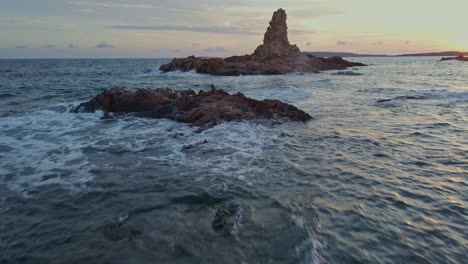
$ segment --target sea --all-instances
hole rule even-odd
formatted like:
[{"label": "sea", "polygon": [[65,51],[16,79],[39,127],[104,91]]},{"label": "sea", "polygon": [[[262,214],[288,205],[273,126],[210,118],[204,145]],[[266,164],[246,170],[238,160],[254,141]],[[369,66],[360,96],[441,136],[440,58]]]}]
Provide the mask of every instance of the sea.
[{"label": "sea", "polygon": [[[336,75],[336,70],[307,75],[299,73],[279,76],[254,76],[222,77],[186,72],[161,73],[157,68],[170,59],[0,60],[0,263],[341,263],[468,263],[468,63],[454,61],[440,62],[438,57],[406,57],[402,58],[347,58],[369,66],[347,69],[360,75]],[[278,99],[294,105],[310,114],[314,119],[308,123],[268,120],[224,123],[203,131],[189,125],[169,120],[137,118],[130,115],[103,119],[103,113],[70,113],[72,108],[111,87],[210,90],[212,86],[230,93],[240,92],[255,99]],[[215,232],[212,223],[218,209],[234,204],[239,209],[232,232],[226,235]]]}]

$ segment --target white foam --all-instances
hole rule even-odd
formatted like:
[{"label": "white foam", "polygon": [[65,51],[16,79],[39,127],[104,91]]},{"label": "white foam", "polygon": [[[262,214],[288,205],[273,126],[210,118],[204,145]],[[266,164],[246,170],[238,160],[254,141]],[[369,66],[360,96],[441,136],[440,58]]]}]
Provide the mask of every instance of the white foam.
[{"label": "white foam", "polygon": [[94,121],[99,113],[78,115],[67,113],[61,113],[49,110],[42,110],[20,116],[0,118],[0,144],[7,147],[0,161],[0,179],[12,190],[25,194],[40,186],[52,184],[57,184],[74,191],[78,191],[85,187],[86,183],[92,180],[89,163],[82,150],[86,143],[81,140],[80,133],[95,125]]},{"label": "white foam", "polygon": [[143,77],[171,77],[171,79],[175,79],[174,78],[178,79],[195,78],[193,77],[200,78],[205,78],[212,77],[212,76],[205,74],[198,73],[194,70],[188,71],[179,71],[181,70],[167,72],[163,72],[158,69],[154,69],[147,73],[140,75]]},{"label": "white foam", "polygon": [[[12,190],[25,194],[39,187],[52,184],[75,191],[83,190],[93,179],[92,169],[96,166],[111,166],[116,161],[108,160],[97,162],[93,160],[100,155],[124,152],[135,153],[131,166],[140,167],[151,161],[151,166],[167,165],[175,167],[188,167],[203,174],[197,180],[202,180],[205,174],[232,177],[253,184],[267,180],[272,175],[267,175],[272,166],[280,166],[268,162],[270,158],[265,149],[272,148],[282,131],[281,126],[272,127],[254,122],[238,122],[224,123],[197,134],[196,129],[188,125],[164,119],[152,119],[131,117],[108,120],[101,120],[102,112],[92,114],[82,113],[76,114],[67,112],[71,107],[67,105],[59,105],[48,110],[44,110],[13,117],[0,118],[0,145],[9,146],[0,161],[0,179]],[[277,168],[278,176],[287,176],[281,168]],[[90,149],[94,150],[92,158],[86,151]],[[195,145],[192,149],[184,150],[184,146]],[[183,134],[180,138],[177,134]]]}]

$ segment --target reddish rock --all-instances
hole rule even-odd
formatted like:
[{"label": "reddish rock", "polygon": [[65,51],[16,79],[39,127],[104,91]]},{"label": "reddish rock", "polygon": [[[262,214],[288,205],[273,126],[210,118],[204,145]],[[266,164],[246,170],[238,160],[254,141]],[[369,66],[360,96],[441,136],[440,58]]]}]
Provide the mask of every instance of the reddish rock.
[{"label": "reddish rock", "polygon": [[272,75],[285,74],[295,72],[316,72],[326,70],[341,70],[349,67],[362,66],[365,64],[346,61],[339,57],[327,58],[319,58],[300,52],[299,48],[295,45],[290,45],[287,34],[286,13],[283,9],[280,9],[273,14],[272,19],[264,37],[263,44],[257,47],[254,53],[250,55],[237,56],[229,57],[224,59],[218,58],[207,59],[191,56],[186,58],[174,59],[169,63],[161,66],[160,70],[164,72],[175,71],[189,71],[193,70],[199,73],[203,73],[215,75],[235,76],[244,75]]},{"label": "reddish rock", "polygon": [[225,121],[231,121],[261,119],[272,119],[287,118],[294,121],[307,121],[311,119],[310,115],[295,107],[277,100],[265,100],[261,101],[249,98],[240,93],[231,95],[221,90],[212,90],[208,92],[200,91],[198,94],[191,90],[178,91],[167,89],[153,89],[155,90],[143,89],[133,91],[117,88],[102,92],[91,100],[78,106],[73,112],[93,112],[99,109],[107,113],[137,113],[138,116],[156,118],[166,118],[186,123],[191,123],[197,126],[210,127]]},{"label": "reddish rock", "polygon": [[456,57],[444,57],[440,60],[442,61],[453,60],[464,61],[468,61],[468,58],[463,56],[458,56]]},{"label": "reddish rock", "polygon": [[300,54],[300,49],[295,45],[291,45],[289,42],[287,32],[288,27],[286,22],[287,16],[285,10],[280,9],[273,13],[272,19],[269,24],[270,24],[264,36],[263,44],[257,47],[257,48],[252,56],[256,56],[263,57],[272,55],[283,56],[294,56]]}]

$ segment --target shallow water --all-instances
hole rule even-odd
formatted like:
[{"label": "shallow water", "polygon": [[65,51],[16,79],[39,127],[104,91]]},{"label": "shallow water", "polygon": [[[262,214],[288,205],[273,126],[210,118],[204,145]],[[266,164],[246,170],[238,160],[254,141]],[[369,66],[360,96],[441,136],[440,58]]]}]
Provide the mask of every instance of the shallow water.
[{"label": "shallow water", "polygon": [[[0,262],[13,263],[393,263],[463,263],[467,260],[468,236],[468,64],[460,62],[438,62],[436,58],[353,58],[371,66],[352,70],[363,76],[337,76],[330,73],[272,76],[215,77],[193,73],[160,74],[157,69],[164,60],[0,60]],[[188,125],[171,121],[127,117],[111,120],[101,120],[102,113],[74,114],[68,112],[71,107],[112,86],[136,88],[210,89],[211,84],[232,93],[239,92],[258,99],[273,98],[292,103],[312,115],[315,119],[305,124],[289,122],[278,124],[269,121],[225,123],[200,133]],[[212,231],[211,225],[216,209],[231,202],[243,207],[237,234],[226,238]]]}]

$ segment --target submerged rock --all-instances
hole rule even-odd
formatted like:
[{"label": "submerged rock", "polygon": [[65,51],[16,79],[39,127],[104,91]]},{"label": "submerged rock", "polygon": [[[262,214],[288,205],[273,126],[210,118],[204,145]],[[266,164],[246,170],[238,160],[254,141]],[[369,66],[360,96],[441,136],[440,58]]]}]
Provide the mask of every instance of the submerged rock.
[{"label": "submerged rock", "polygon": [[390,99],[381,99],[377,100],[377,103],[381,103],[393,101],[400,100],[422,100],[430,98],[428,96],[420,95],[406,95],[404,96],[398,96],[394,98]]},{"label": "submerged rock", "polygon": [[174,59],[169,63],[161,66],[160,70],[164,72],[175,71],[189,71],[194,70],[198,73],[202,73],[216,75],[234,76],[245,75],[272,75],[285,74],[295,72],[316,72],[326,70],[338,70],[356,66],[365,66],[364,64],[351,62],[344,60],[340,57],[324,58],[319,58],[305,53],[301,53],[300,49],[295,45],[291,45],[288,40],[286,19],[287,17],[286,13],[282,8],[275,12],[264,36],[263,44],[257,47],[254,53],[250,55],[237,56],[229,57],[224,59],[218,58],[213,58],[209,59],[192,56],[185,58]]},{"label": "submerged rock", "polygon": [[138,236],[142,235],[143,231],[142,228],[137,227],[126,224],[128,217],[128,216],[123,217],[125,218],[121,218],[117,219],[110,223],[104,226],[104,228],[103,232],[105,237],[109,240],[113,241],[117,241],[125,239],[132,239]]},{"label": "submerged rock", "polygon": [[363,74],[352,71],[341,71],[339,72],[333,73],[333,75],[339,75],[354,76],[359,76]]},{"label": "submerged rock", "polygon": [[304,122],[313,119],[310,115],[289,104],[276,100],[263,100],[261,101],[249,98],[241,93],[231,95],[224,91],[213,89],[207,92],[201,91],[197,94],[193,90],[147,89],[141,89],[134,91],[118,88],[114,88],[97,95],[89,101],[82,104],[75,108],[72,112],[93,112],[100,109],[106,113],[135,113],[139,116],[153,118],[165,118],[186,123],[190,123],[196,126],[206,127],[210,127],[225,121],[234,121],[260,119],[272,119],[287,118],[291,120]]},{"label": "submerged rock", "polygon": [[208,141],[206,140],[192,144],[186,145],[185,144],[182,148],[182,152],[187,152],[196,148],[201,145],[208,143]]},{"label": "submerged rock", "polygon": [[226,236],[234,235],[238,234],[242,217],[243,209],[240,205],[231,203],[223,206],[216,211],[212,225],[213,230],[217,233],[221,235]]},{"label": "submerged rock", "polygon": [[464,61],[468,61],[468,57],[460,56],[456,56],[458,57],[444,57],[440,60],[442,61],[453,60]]}]

